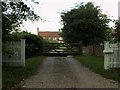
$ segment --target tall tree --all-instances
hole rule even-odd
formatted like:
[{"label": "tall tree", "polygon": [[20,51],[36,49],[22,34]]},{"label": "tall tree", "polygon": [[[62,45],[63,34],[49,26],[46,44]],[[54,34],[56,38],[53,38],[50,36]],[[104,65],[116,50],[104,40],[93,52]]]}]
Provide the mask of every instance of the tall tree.
[{"label": "tall tree", "polygon": [[115,35],[114,33],[115,39],[116,41],[120,41],[120,20],[116,20],[115,25]]},{"label": "tall tree", "polygon": [[109,29],[108,24],[110,20],[110,18],[109,20],[106,14],[102,14],[101,11],[100,7],[99,6],[95,6],[94,3],[89,2],[86,4],[82,3],[75,8],[69,11],[63,12],[61,14],[61,21],[63,25],[62,31],[62,35],[64,39],[64,41],[68,42],[69,43],[78,42],[83,41],[83,44],[86,45],[92,44],[94,43],[98,43],[96,44],[103,42],[106,38],[106,30],[108,30]]},{"label": "tall tree", "polygon": [[5,39],[6,41],[8,37],[12,31],[15,31],[19,29],[20,25],[21,23],[22,25],[23,20],[33,20],[31,21],[37,20],[41,17],[37,15],[34,13],[35,12],[31,10],[30,7],[29,7],[23,2],[11,2],[8,0],[8,2],[2,2],[2,32],[3,42]]}]

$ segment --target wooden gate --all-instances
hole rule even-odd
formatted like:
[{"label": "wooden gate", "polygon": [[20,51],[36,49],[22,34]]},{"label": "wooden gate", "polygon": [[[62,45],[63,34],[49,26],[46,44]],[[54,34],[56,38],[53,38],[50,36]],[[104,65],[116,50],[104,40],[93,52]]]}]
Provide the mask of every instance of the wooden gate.
[{"label": "wooden gate", "polygon": [[78,55],[82,54],[82,44],[80,43],[73,43],[69,44],[65,43],[49,43],[44,46],[44,50],[43,55],[52,56],[61,56],[74,55]]}]

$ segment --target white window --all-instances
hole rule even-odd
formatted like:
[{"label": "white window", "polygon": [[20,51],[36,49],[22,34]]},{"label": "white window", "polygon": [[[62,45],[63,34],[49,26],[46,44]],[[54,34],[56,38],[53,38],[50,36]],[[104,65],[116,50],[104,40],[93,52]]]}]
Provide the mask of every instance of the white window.
[{"label": "white window", "polygon": [[51,37],[48,37],[49,40],[51,40]]},{"label": "white window", "polygon": [[57,40],[56,36],[55,38],[54,36],[54,40]]},{"label": "white window", "polygon": [[60,36],[59,40],[63,40]]}]

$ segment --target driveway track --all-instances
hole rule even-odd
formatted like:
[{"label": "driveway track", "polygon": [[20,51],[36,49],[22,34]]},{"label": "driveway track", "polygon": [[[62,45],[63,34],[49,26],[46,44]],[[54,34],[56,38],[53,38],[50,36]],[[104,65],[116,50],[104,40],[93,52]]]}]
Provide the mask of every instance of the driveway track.
[{"label": "driveway track", "polygon": [[114,81],[104,78],[101,76],[93,72],[72,57],[46,57],[46,58],[43,62],[38,69],[38,70],[35,75],[32,76],[25,81],[26,82],[24,86],[22,87],[27,88],[118,88],[118,83]]}]

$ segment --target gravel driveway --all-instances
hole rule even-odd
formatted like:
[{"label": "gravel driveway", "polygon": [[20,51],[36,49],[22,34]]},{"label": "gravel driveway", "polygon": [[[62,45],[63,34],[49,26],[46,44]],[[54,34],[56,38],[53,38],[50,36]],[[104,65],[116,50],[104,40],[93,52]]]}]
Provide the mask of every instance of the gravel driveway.
[{"label": "gravel driveway", "polygon": [[27,83],[22,87],[27,88],[117,88],[118,86],[118,84],[114,81],[107,79],[106,79],[95,73],[91,71],[79,62],[73,58],[71,57],[47,57],[43,62],[41,66],[39,68],[36,74],[33,76],[29,78],[25,81]]}]

